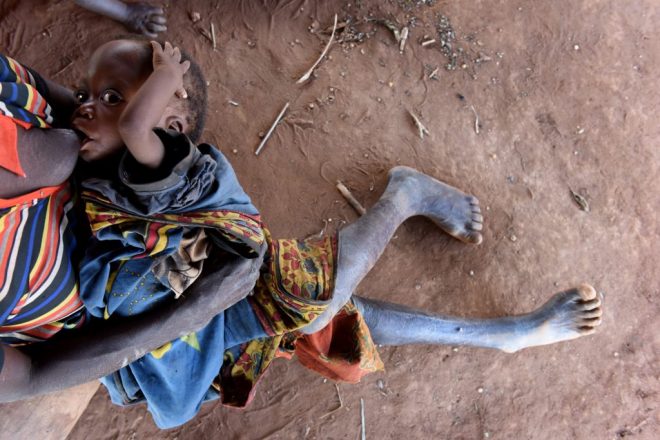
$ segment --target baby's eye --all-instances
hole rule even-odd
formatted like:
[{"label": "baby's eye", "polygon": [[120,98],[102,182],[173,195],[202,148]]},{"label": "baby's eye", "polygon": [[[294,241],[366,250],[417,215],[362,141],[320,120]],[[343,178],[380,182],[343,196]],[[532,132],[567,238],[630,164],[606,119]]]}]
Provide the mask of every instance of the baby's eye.
[{"label": "baby's eye", "polygon": [[80,104],[84,103],[89,98],[89,94],[84,90],[77,90],[74,95],[77,102]]},{"label": "baby's eye", "polygon": [[110,89],[103,92],[100,98],[103,103],[110,105],[115,105],[119,104],[122,100],[122,96],[117,92],[113,90]]}]

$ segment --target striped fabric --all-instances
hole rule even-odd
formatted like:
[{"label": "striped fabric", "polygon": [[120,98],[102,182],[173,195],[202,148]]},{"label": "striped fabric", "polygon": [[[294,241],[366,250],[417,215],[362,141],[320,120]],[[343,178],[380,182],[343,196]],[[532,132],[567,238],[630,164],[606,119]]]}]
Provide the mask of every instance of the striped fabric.
[{"label": "striped fabric", "polygon": [[37,90],[37,79],[30,71],[11,58],[0,55],[0,113],[13,118],[16,122],[25,127],[32,126],[44,128],[52,124],[51,107]]},{"label": "striped fabric", "polygon": [[[74,195],[68,183],[55,187],[44,188],[10,200],[0,199],[0,341],[11,343],[26,343],[48,339],[62,329],[81,325],[84,318],[82,311],[83,304],[79,297],[77,277],[77,265],[72,264],[72,254],[77,245],[74,233],[75,215],[73,207]],[[43,80],[9,57],[0,55],[0,114],[10,117],[16,123],[24,127],[47,127],[52,123],[51,108],[37,89],[37,84],[43,84]]]},{"label": "striped fabric", "polygon": [[0,336],[3,340],[16,339],[28,342],[47,339],[67,326],[61,321],[79,311],[83,305],[79,297],[76,268],[72,263],[72,252],[76,245],[76,239],[73,233],[73,195],[68,183],[58,187],[45,188],[30,195],[22,197],[23,201],[11,207],[0,209],[0,313]]},{"label": "striped fabric", "polygon": [[149,217],[141,217],[112,208],[109,200],[100,193],[90,190],[83,190],[82,198],[85,202],[85,208],[91,229],[94,234],[111,227],[115,227],[128,233],[134,228],[136,223],[141,224],[148,221],[148,235],[145,241],[145,252],[140,255],[130,257],[134,259],[157,255],[167,248],[168,232],[175,225],[211,228],[219,234],[228,244],[243,249],[242,255],[251,258],[258,256],[259,250],[265,239],[260,218],[257,214],[252,216],[237,211],[223,210],[190,212],[174,214],[164,213],[153,214]]}]

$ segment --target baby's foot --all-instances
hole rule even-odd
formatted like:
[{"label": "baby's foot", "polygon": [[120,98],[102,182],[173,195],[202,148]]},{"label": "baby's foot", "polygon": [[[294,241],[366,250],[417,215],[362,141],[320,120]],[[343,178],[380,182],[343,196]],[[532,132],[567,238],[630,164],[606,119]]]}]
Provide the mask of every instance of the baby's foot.
[{"label": "baby's foot", "polygon": [[455,238],[468,243],[479,244],[483,238],[481,232],[483,219],[477,198],[466,194],[459,190],[404,165],[390,169],[388,187],[386,192],[397,191],[404,191],[405,198],[410,204],[412,215],[421,215],[429,218],[448,234]]},{"label": "baby's foot", "polygon": [[550,344],[592,334],[601,323],[602,310],[599,296],[594,288],[586,283],[574,288],[555,294],[543,307],[527,316],[532,326],[527,334],[521,336],[520,340],[504,350],[511,352],[524,348]]}]

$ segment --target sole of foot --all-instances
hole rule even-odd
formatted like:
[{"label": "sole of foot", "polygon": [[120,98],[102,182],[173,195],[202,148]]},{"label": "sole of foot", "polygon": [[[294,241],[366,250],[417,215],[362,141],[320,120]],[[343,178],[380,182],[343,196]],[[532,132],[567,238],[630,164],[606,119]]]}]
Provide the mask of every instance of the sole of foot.
[{"label": "sole of foot", "polygon": [[483,227],[483,218],[478,199],[473,196],[464,193],[458,189],[437,180],[412,168],[402,166],[398,166],[391,169],[389,173],[390,182],[408,193],[407,200],[412,202],[415,215],[421,215],[428,218],[449,235],[461,241],[472,244],[478,244],[482,242],[483,238],[481,231]]}]

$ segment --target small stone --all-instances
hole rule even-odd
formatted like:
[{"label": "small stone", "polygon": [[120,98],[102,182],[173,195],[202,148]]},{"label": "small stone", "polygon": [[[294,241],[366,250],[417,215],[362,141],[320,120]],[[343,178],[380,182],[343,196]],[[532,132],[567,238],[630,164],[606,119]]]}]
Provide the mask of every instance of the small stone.
[{"label": "small stone", "polygon": [[576,149],[573,153],[576,157],[579,153]]},{"label": "small stone", "polygon": [[389,83],[388,81],[388,85],[391,89],[394,85],[394,84],[391,80]]},{"label": "small stone", "polygon": [[200,13],[198,12],[191,12],[190,15],[190,20],[194,23],[200,21],[201,17]]},{"label": "small stone", "polygon": [[458,347],[453,347],[452,350],[453,352],[457,352],[459,351]]},{"label": "small stone", "polygon": [[517,236],[513,234],[509,237],[512,242],[516,242],[517,240]]},{"label": "small stone", "polygon": [[381,103],[382,101],[382,100],[379,96],[377,99],[377,102]]},{"label": "small stone", "polygon": [[575,51],[579,51],[580,50],[580,46],[577,44],[576,43],[573,47],[573,48]]},{"label": "small stone", "polygon": [[211,82],[210,84],[210,81],[206,81],[207,88],[209,85],[210,87]]},{"label": "small stone", "polygon": [[238,150],[237,149],[233,149],[231,150],[233,154],[237,154],[238,152]]},{"label": "small stone", "polygon": [[490,437],[490,433],[488,432],[484,432],[484,438],[488,438]]},{"label": "small stone", "polygon": [[474,276],[475,274],[476,273],[472,270],[469,271],[469,276]]},{"label": "small stone", "polygon": [[323,383],[327,383],[327,379],[325,377],[323,380]]},{"label": "small stone", "polygon": [[309,109],[313,109],[315,108],[315,104],[313,103],[309,103],[308,106]]},{"label": "small stone", "polygon": [[334,93],[335,91],[336,90],[332,87],[330,87],[329,90],[330,93]]},{"label": "small stone", "polygon": [[263,138],[265,136],[265,132],[262,131],[258,133],[259,138]]},{"label": "small stone", "polygon": [[480,387],[477,389],[477,391],[480,395],[481,394],[484,392],[484,388]]},{"label": "small stone", "polygon": [[577,134],[580,135],[584,133],[585,131],[585,129],[583,128],[578,127]]},{"label": "small stone", "polygon": [[360,50],[360,53],[363,55],[365,55],[366,52],[365,51],[362,47]]},{"label": "small stone", "polygon": [[382,379],[378,379],[376,384],[377,384],[378,389],[383,390],[385,386],[385,384],[383,380]]},{"label": "small stone", "polygon": [[423,287],[422,286],[420,283],[416,283],[418,284],[415,284],[414,288],[416,289],[414,290],[419,290]]},{"label": "small stone", "polygon": [[369,157],[368,153],[364,153],[363,156],[365,158],[369,158]]},{"label": "small stone", "polygon": [[490,211],[490,206],[486,206],[485,210],[486,208],[486,211]]},{"label": "small stone", "polygon": [[329,218],[327,219],[328,223],[332,223],[333,219],[331,218]]},{"label": "small stone", "polygon": [[613,353],[614,357],[619,357],[619,353],[617,352],[615,352]]}]

